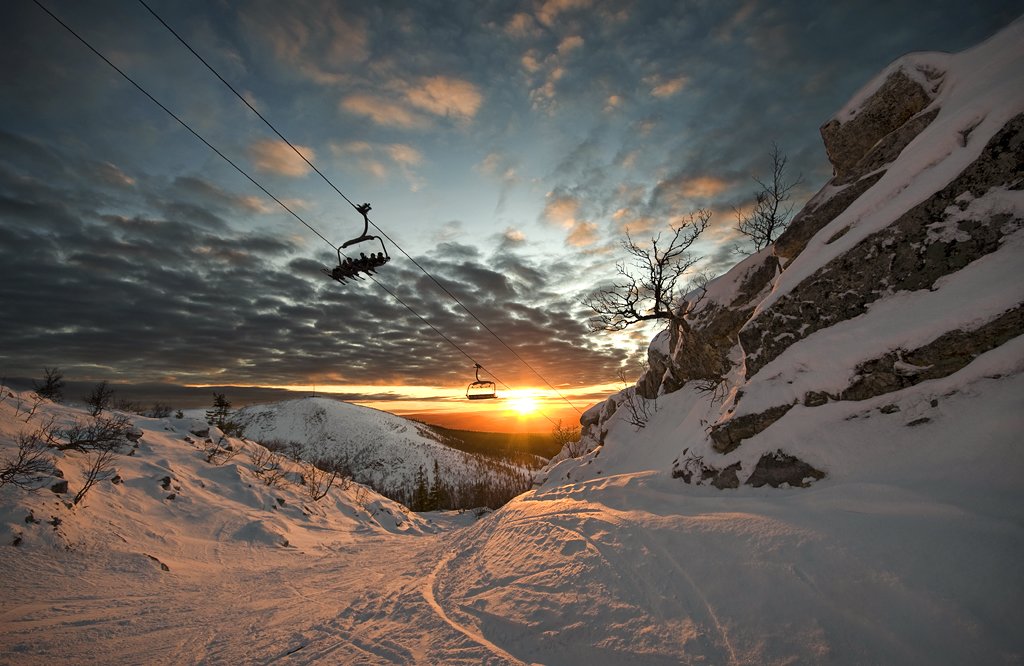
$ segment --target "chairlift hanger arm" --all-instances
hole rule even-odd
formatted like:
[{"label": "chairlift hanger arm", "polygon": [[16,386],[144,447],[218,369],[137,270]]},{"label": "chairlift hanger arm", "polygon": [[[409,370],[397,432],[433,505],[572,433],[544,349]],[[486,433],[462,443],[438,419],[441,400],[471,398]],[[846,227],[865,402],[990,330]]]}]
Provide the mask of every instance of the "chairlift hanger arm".
[{"label": "chairlift hanger arm", "polygon": [[368,235],[369,225],[368,213],[373,207],[368,203],[363,203],[363,204],[355,206],[356,210],[362,214],[364,221],[364,229],[361,235],[346,242],[340,247],[344,248],[348,247],[351,245],[368,240],[371,240],[378,237]]}]

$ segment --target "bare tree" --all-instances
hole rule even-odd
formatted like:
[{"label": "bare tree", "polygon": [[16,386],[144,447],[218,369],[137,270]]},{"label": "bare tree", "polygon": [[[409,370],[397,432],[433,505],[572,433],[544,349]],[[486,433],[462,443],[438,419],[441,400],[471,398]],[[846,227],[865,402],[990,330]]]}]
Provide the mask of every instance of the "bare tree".
[{"label": "bare tree", "polygon": [[772,174],[767,182],[754,178],[760,188],[754,195],[754,206],[749,212],[734,208],[737,220],[736,230],[748,238],[756,252],[775,241],[788,224],[793,210],[793,204],[788,203],[795,188],[802,183],[802,177],[798,176],[792,181],[787,180],[786,167],[788,158],[774,141],[770,153]]},{"label": "bare tree", "polygon": [[82,488],[78,491],[73,499],[73,504],[78,505],[93,486],[100,481],[112,477],[114,472],[113,464],[115,453],[115,449],[109,448],[91,451],[88,455],[89,465]]},{"label": "bare tree", "polygon": [[700,208],[672,228],[672,236],[666,247],[661,245],[661,235],[652,238],[649,247],[641,246],[627,233],[622,245],[631,257],[631,262],[616,264],[618,277],[609,288],[598,290],[583,300],[583,304],[595,312],[589,323],[592,331],[619,331],[639,322],[660,319],[678,321],[682,315],[675,303],[679,281],[702,259],[690,253],[690,249],[707,227],[713,212]]},{"label": "bare tree", "polygon": [[570,457],[576,458],[585,453],[585,448],[586,444],[581,439],[581,427],[563,426],[561,418],[554,425],[552,431],[552,437],[556,443],[560,448],[565,450]]},{"label": "bare tree", "polygon": [[44,368],[44,380],[42,384],[34,383],[34,390],[37,395],[43,398],[56,402],[61,402],[63,399],[63,389],[65,385],[63,374],[57,366],[53,368]]},{"label": "bare tree", "polygon": [[90,408],[90,415],[96,417],[109,407],[115,391],[109,387],[108,383],[105,379],[95,386],[90,394],[84,398],[86,403]]}]

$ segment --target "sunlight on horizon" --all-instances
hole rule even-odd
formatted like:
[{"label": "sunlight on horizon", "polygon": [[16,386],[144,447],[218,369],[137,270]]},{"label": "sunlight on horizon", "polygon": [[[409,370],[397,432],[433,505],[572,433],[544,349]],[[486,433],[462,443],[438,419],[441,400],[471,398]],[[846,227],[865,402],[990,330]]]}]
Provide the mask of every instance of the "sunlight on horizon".
[{"label": "sunlight on horizon", "polygon": [[[620,382],[561,389],[557,393],[551,389],[534,387],[498,391],[496,399],[472,401],[466,399],[464,387],[336,384],[268,385],[245,385],[254,388],[271,388],[309,395],[344,396],[345,401],[412,419],[456,429],[503,432],[550,432],[555,423],[578,424],[580,413],[623,388]],[[203,388],[208,385],[195,384],[193,388]]]}]

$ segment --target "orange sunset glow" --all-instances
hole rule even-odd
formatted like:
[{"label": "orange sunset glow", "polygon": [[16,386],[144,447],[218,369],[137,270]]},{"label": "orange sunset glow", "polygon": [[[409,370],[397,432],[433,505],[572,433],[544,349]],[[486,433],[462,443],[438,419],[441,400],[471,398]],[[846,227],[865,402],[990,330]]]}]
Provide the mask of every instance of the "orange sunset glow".
[{"label": "orange sunset glow", "polygon": [[455,429],[489,432],[522,432],[549,433],[557,422],[571,426],[579,422],[580,414],[593,404],[621,389],[621,384],[604,384],[560,390],[561,397],[551,389],[535,387],[497,391],[496,399],[472,401],[466,400],[463,387],[352,385],[311,385],[265,386],[307,395],[349,395],[356,393],[386,397],[375,399],[349,399],[347,401],[427,423]]}]

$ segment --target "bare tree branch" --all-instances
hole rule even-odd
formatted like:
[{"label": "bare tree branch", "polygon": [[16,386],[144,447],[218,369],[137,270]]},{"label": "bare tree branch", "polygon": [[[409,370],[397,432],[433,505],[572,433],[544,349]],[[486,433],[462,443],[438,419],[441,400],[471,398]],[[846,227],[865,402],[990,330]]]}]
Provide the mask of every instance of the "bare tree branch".
[{"label": "bare tree branch", "polygon": [[792,195],[792,191],[802,183],[802,176],[787,182],[786,167],[789,159],[773,141],[770,153],[771,165],[771,176],[768,181],[753,178],[760,188],[754,195],[754,205],[749,213],[734,208],[737,220],[736,230],[748,238],[757,252],[775,241],[789,223],[793,209],[793,204],[787,204]]},{"label": "bare tree branch", "polygon": [[581,302],[595,312],[590,322],[591,331],[618,331],[640,322],[660,319],[677,320],[675,300],[679,283],[702,258],[691,253],[690,249],[707,227],[713,212],[706,209],[700,209],[672,227],[672,236],[666,246],[661,245],[661,235],[652,238],[649,247],[642,246],[627,233],[622,245],[632,261],[616,264],[617,278],[610,287],[596,291]]}]

